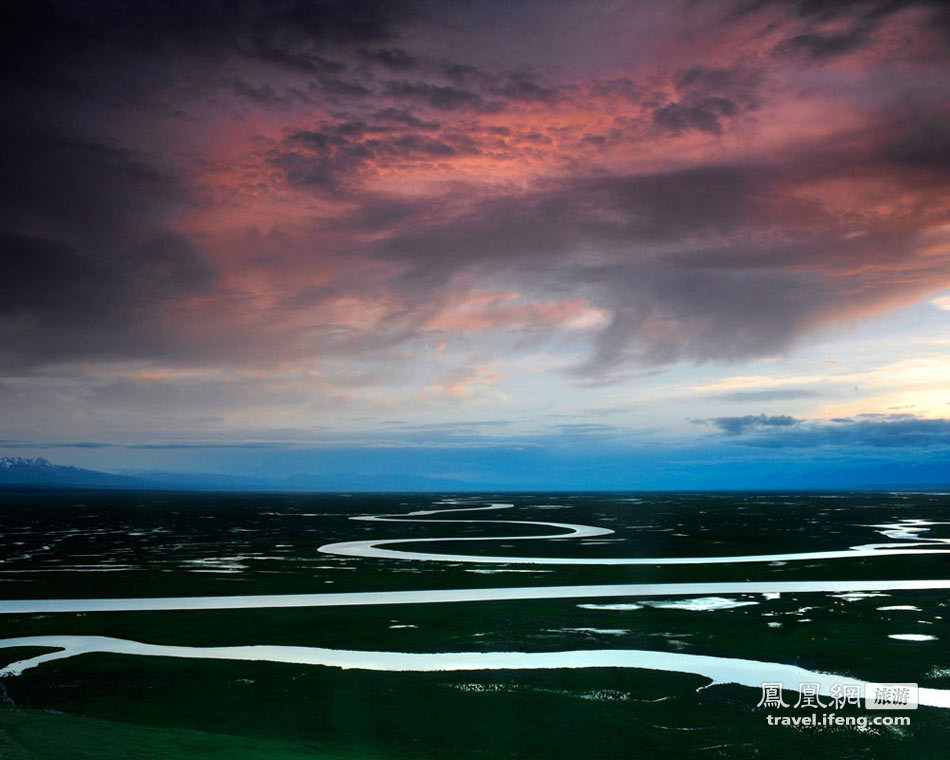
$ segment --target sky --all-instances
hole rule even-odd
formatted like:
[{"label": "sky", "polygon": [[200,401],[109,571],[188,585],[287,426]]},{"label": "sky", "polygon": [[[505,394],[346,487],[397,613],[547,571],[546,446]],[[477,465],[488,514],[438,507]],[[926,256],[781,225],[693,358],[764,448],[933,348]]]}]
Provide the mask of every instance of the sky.
[{"label": "sky", "polygon": [[0,35],[0,453],[113,472],[167,471],[281,478],[310,475],[321,482],[453,483],[474,488],[800,488],[950,482],[950,7],[941,2],[769,0],[478,0],[246,0],[122,2],[50,0],[5,7]]}]

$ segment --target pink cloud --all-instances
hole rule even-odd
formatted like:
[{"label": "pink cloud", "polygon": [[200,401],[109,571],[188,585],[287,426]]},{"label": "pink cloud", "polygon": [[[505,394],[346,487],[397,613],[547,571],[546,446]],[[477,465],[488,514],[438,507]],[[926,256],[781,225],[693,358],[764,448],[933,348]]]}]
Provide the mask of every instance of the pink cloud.
[{"label": "pink cloud", "polygon": [[424,325],[426,330],[440,330],[455,333],[466,333],[496,329],[510,329],[547,330],[559,327],[576,328],[600,326],[607,321],[607,315],[603,310],[592,307],[586,300],[578,298],[555,302],[523,302],[518,293],[500,293],[496,294],[474,294],[449,304]]}]

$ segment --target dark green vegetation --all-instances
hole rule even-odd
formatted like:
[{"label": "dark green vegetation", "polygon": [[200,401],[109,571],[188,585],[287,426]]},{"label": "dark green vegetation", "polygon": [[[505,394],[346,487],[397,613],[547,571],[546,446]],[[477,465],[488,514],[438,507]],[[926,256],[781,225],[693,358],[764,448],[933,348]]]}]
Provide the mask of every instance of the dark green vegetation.
[{"label": "dark green vegetation", "polygon": [[114,757],[126,760],[190,760],[194,758],[229,760],[322,760],[336,757],[315,752],[313,748],[277,741],[260,740],[196,731],[146,727],[34,710],[20,710],[0,707],[0,756],[6,760],[35,760],[39,758],[57,758],[61,760],[97,760]]},{"label": "dark green vegetation", "polygon": [[[711,757],[945,758],[950,738],[950,711],[921,707],[903,728],[799,730],[767,726],[756,689],[708,684],[698,676],[633,669],[427,673],[377,673],[312,666],[91,654],[45,664],[2,681],[21,710],[0,710],[0,758],[292,758],[556,758]],[[315,551],[326,542],[358,538],[537,534],[531,526],[355,522],[347,516],[433,508],[433,495],[318,496],[36,492],[0,495],[0,598],[139,596],[347,591],[603,583],[749,580],[946,578],[948,557],[940,555],[710,566],[581,567],[470,565],[333,557]],[[395,651],[550,651],[609,648],[658,650],[772,661],[877,681],[917,681],[923,686],[950,689],[950,602],[946,591],[894,591],[878,597],[827,594],[729,595],[756,604],[706,611],[646,607],[633,610],[585,609],[578,604],[637,602],[633,599],[550,600],[309,609],[103,613],[0,616],[0,637],[63,634],[106,635],[160,644],[207,646],[274,644]],[[426,550],[492,554],[578,556],[718,555],[839,549],[856,544],[894,541],[872,526],[912,519],[950,521],[950,497],[937,495],[644,495],[519,495],[472,500],[475,505],[507,500],[517,507],[497,512],[497,519],[568,522],[610,527],[618,533],[605,539],[429,544]],[[0,665],[34,656],[42,650],[0,649]],[[927,634],[938,640],[911,643],[887,638],[892,633]],[[494,519],[495,512],[460,513],[456,519]],[[933,525],[922,537],[950,535],[946,525]],[[883,606],[914,606],[916,610],[878,610]]]}]

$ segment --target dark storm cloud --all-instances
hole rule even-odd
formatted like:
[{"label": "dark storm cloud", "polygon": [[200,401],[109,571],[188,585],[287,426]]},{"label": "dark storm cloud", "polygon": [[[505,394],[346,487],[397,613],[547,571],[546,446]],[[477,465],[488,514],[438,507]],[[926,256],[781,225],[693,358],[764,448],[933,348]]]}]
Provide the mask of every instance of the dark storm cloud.
[{"label": "dark storm cloud", "polygon": [[[914,229],[869,229],[856,238],[817,202],[789,191],[796,186],[848,177],[858,170],[869,176],[897,172],[921,182],[916,173],[930,173],[935,193],[947,184],[938,159],[946,139],[945,120],[937,116],[884,120],[876,132],[857,136],[858,149],[833,143],[805,145],[786,163],[715,164],[680,171],[561,180],[537,191],[473,204],[474,211],[439,222],[431,208],[362,195],[346,184],[361,172],[393,161],[434,161],[479,153],[489,129],[462,135],[403,107],[387,107],[357,126],[331,125],[296,133],[271,157],[295,184],[346,192],[368,206],[331,225],[370,230],[393,229],[395,234],[366,250],[370,254],[400,261],[405,271],[394,284],[411,304],[421,304],[459,272],[506,271],[516,282],[542,284],[553,293],[582,292],[612,313],[610,322],[595,339],[590,359],[577,371],[590,379],[631,363],[665,364],[680,359],[740,359],[780,351],[826,318],[866,307],[888,290],[888,282],[834,276],[830,270],[859,266],[873,257],[913,271],[907,282],[944,272],[941,260],[921,261],[915,271],[906,255],[914,246]],[[679,70],[673,77],[678,99],[653,110],[654,125],[668,133],[722,134],[731,120],[761,107],[762,72],[743,66],[694,66]],[[452,86],[421,80],[389,81],[384,88],[394,101],[408,100],[420,111],[478,110],[501,91],[497,79],[474,67],[461,67]],[[644,97],[632,79],[596,81],[591,93],[600,96]],[[493,128],[510,156],[515,138],[528,145],[530,136],[496,124]],[[581,141],[600,150],[614,137],[588,133]],[[580,264],[579,252],[598,249],[601,261],[597,266]],[[537,93],[540,101],[556,96],[556,87]],[[537,144],[551,143],[551,135],[536,133]]]},{"label": "dark storm cloud", "polygon": [[176,181],[170,173],[128,150],[105,144],[76,138],[60,131],[24,124],[14,125],[8,122],[0,127],[0,143],[5,148],[0,155],[0,175],[17,180],[0,182],[0,221],[4,224],[40,225],[45,234],[62,235],[81,231],[91,234],[108,231],[121,219],[155,221],[161,216],[177,193]]},{"label": "dark storm cloud", "polygon": [[26,317],[41,323],[48,319],[66,328],[79,315],[92,316],[105,311],[101,316],[118,316],[123,309],[147,306],[150,301],[160,301],[203,290],[211,284],[212,271],[184,238],[169,235],[150,238],[122,250],[112,259],[91,258],[87,253],[48,240],[0,232],[0,253],[6,293],[0,305],[0,317]]},{"label": "dark storm cloud", "polygon": [[313,85],[313,88],[319,90],[325,94],[344,97],[356,97],[360,98],[368,96],[372,94],[372,90],[360,83],[349,81],[336,77],[321,77],[318,84]]},{"label": "dark storm cloud", "polygon": [[763,78],[761,71],[744,66],[722,67],[713,67],[698,65],[678,72],[674,78],[676,89],[683,97],[697,99],[717,97],[730,100],[736,107],[755,108],[760,104],[760,90]]},{"label": "dark storm cloud", "polygon": [[310,72],[332,72],[341,70],[342,64],[320,56],[313,45],[367,43],[389,40],[397,27],[419,17],[419,4],[397,0],[288,0],[276,3],[259,0],[235,0],[226,4],[169,0],[159,3],[96,3],[49,0],[43,2],[10,4],[5,10],[0,41],[0,61],[8,75],[34,77],[61,76],[68,60],[75,56],[92,56],[100,60],[127,55],[179,55],[183,52],[218,56],[239,53]]},{"label": "dark storm cloud", "polygon": [[678,72],[674,78],[677,89],[681,91],[690,91],[697,90],[705,92],[715,92],[719,93],[744,91],[756,84],[760,77],[757,73],[746,69],[735,67],[713,67],[698,65]]},{"label": "dark storm cloud", "polygon": [[417,58],[400,48],[385,48],[375,49],[359,48],[358,55],[364,59],[391,69],[402,70],[414,68],[419,62]]},{"label": "dark storm cloud", "polygon": [[251,101],[256,105],[267,106],[288,106],[298,102],[312,103],[313,99],[298,88],[288,87],[290,88],[279,89],[266,83],[256,86],[237,78],[233,83],[233,89],[236,94]]},{"label": "dark storm cloud", "polygon": [[671,103],[655,111],[653,117],[655,124],[663,129],[676,134],[689,129],[695,129],[714,134],[722,134],[723,128],[721,121],[722,117],[735,116],[739,110],[735,103],[727,98],[717,97],[709,97],[686,103]]},{"label": "dark storm cloud", "polygon": [[0,304],[0,334],[4,339],[4,362],[8,368],[24,362],[31,364],[50,360],[106,358],[116,359],[152,357],[163,352],[162,310],[180,298],[207,292],[214,281],[214,269],[185,239],[169,234],[148,238],[136,244],[110,246],[108,257],[100,258],[102,249],[72,248],[47,240],[0,232],[0,269],[4,274],[4,296]]},{"label": "dark storm cloud", "polygon": [[[415,162],[435,161],[461,155],[475,155],[481,152],[476,142],[464,134],[445,132],[436,137],[428,133],[426,124],[422,122],[421,133],[406,125],[420,122],[405,111],[392,110],[384,121],[394,122],[395,126],[370,125],[360,121],[324,124],[316,129],[296,131],[288,135],[282,147],[272,152],[270,161],[284,170],[289,180],[294,184],[336,191],[366,168],[384,166],[391,163],[408,161]],[[395,202],[399,207],[406,204]]]},{"label": "dark storm cloud", "polygon": [[764,428],[785,428],[800,424],[802,421],[786,415],[776,415],[772,416],[761,414],[759,415],[751,415],[727,417],[721,417],[696,421],[697,423],[713,425],[728,435],[739,435],[748,431]]},{"label": "dark storm cloud", "polygon": [[[145,87],[134,102],[117,90],[76,119],[76,126],[35,131],[33,121],[69,125],[71,116],[49,92],[129,78],[173,81],[184,90],[222,82],[244,111],[298,108],[284,134],[261,141],[266,171],[244,174],[222,197],[290,191],[348,205],[306,236],[300,252],[264,251],[288,270],[255,271],[281,295],[272,320],[340,298],[373,300],[384,285],[395,318],[344,343],[340,351],[418,338],[453,278],[471,274],[506,282],[537,299],[582,297],[610,314],[578,375],[602,380],[629,363],[661,365],[684,358],[701,361],[741,359],[780,352],[809,329],[939,280],[947,274],[941,256],[921,261],[912,256],[920,223],[891,223],[885,209],[826,209],[809,189],[859,177],[898,189],[926,182],[932,200],[945,196],[949,120],[922,83],[900,114],[891,108],[866,131],[822,144],[792,141],[788,157],[725,158],[701,146],[741,124],[755,140],[755,117],[777,95],[762,84],[776,61],[744,54],[740,66],[722,51],[699,64],[693,54],[668,62],[668,71],[567,73],[559,81],[514,63],[496,64],[492,46],[448,61],[413,44],[433,14],[401,2],[160,3],[140,7],[59,1],[15,7],[4,31],[10,76],[26,95],[0,106],[5,121],[26,126],[0,133],[2,177],[0,213],[4,263],[21,292],[0,305],[3,335],[15,355],[54,360],[92,355],[174,357],[188,340],[160,329],[162,309],[178,300],[214,294],[215,272],[202,253],[203,238],[173,231],[169,219],[181,205],[195,211],[211,200],[190,198],[154,153],[122,150],[106,139],[78,138],[80,127],[94,135],[162,97],[162,87]],[[863,47],[893,4],[799,3],[778,18],[790,67],[801,57],[823,60]],[[477,156],[487,176],[528,156],[525,171],[505,175],[519,190],[454,187],[443,196],[390,196],[365,187],[366,179],[419,167],[446,167],[439,182],[464,184],[452,160]],[[396,263],[398,276],[363,283],[342,264],[331,283],[294,282],[308,263]],[[605,152],[620,145],[628,158],[654,149],[660,143],[654,169],[634,172]],[[219,342],[223,354],[235,352],[256,326],[243,324]],[[572,105],[577,128],[545,125],[545,118]],[[217,158],[226,168],[243,172],[256,156]],[[851,20],[833,35],[813,25],[831,17]],[[229,111],[203,90],[193,102]],[[196,120],[180,93],[169,105]],[[679,139],[687,148],[670,159],[661,153]],[[178,171],[200,173],[203,156]],[[588,95],[609,101],[593,107],[581,100]],[[227,132],[245,116],[230,113]],[[614,124],[603,128],[590,113]]]},{"label": "dark storm cloud", "polygon": [[866,45],[870,38],[874,25],[866,24],[856,24],[848,31],[840,33],[828,33],[812,32],[796,35],[785,40],[778,45],[773,52],[777,55],[802,53],[816,60],[823,59],[852,52]]},{"label": "dark storm cloud", "polygon": [[[7,6],[0,28],[0,78],[5,96],[0,106],[0,307],[0,339],[3,366],[20,368],[72,360],[181,359],[190,340],[175,319],[183,301],[214,295],[218,273],[198,241],[174,229],[173,218],[199,202],[178,178],[182,167],[154,153],[118,146],[112,126],[141,110],[154,118],[194,118],[166,87],[192,86],[210,92],[221,82],[252,107],[285,108],[329,95],[347,98],[369,95],[370,90],[347,74],[352,62],[336,56],[345,46],[387,49],[396,28],[418,17],[410,3],[324,0],[271,3],[243,0],[225,3],[162,2],[154,5],[51,1]],[[262,79],[241,63],[247,61],[310,76],[310,89],[276,77]],[[443,146],[407,138],[390,149],[433,154]],[[226,78],[214,73],[213,65],[229,62]],[[215,343],[226,354],[231,341],[224,336]]]},{"label": "dark storm cloud", "polygon": [[311,51],[296,49],[264,43],[259,43],[253,47],[254,56],[264,61],[287,67],[287,68],[318,75],[336,75],[346,70],[347,66],[339,61],[329,60]]},{"label": "dark storm cloud", "polygon": [[425,106],[448,111],[464,108],[478,109],[483,107],[484,101],[478,93],[450,85],[444,85],[423,81],[396,80],[387,82],[384,88],[384,94],[402,100],[407,100]]},{"label": "dark storm cloud", "polygon": [[645,93],[644,88],[639,85],[632,79],[623,77],[606,80],[596,80],[591,86],[591,94],[596,97],[601,97],[618,95],[633,103],[640,103]]},{"label": "dark storm cloud", "polygon": [[191,241],[162,227],[163,216],[172,208],[178,188],[173,177],[126,150],[47,133],[8,128],[0,132],[0,141],[7,149],[0,156],[0,175],[19,180],[0,184],[0,269],[3,273],[0,324],[6,365],[73,358],[140,356],[159,350],[163,340],[158,316],[163,308],[176,299],[209,291],[215,279],[213,267]]},{"label": "dark storm cloud", "polygon": [[[634,358],[627,351],[635,346],[640,360],[661,364],[682,355],[711,356],[722,350],[731,356],[748,356],[788,343],[830,293],[813,274],[794,275],[767,271],[770,259],[788,255],[785,247],[755,247],[760,266],[751,270],[730,264],[734,248],[696,247],[703,236],[729,236],[739,229],[768,229],[787,212],[766,190],[777,176],[760,168],[731,166],[660,174],[573,180],[547,192],[521,198],[484,202],[477,212],[447,224],[401,234],[381,244],[377,253],[407,266],[399,286],[420,293],[445,286],[451,276],[463,269],[494,269],[535,280],[555,293],[588,288],[599,303],[613,309],[613,320],[598,336],[590,362],[581,370],[592,375]],[[688,338],[651,331],[657,317],[695,325]],[[579,253],[593,248],[606,262],[589,265]],[[657,245],[667,250],[663,257],[652,253]]]},{"label": "dark storm cloud", "polygon": [[493,94],[499,95],[508,100],[537,101],[551,103],[563,96],[559,88],[541,85],[527,74],[511,74],[501,85],[496,87]]},{"label": "dark storm cloud", "polygon": [[612,319],[605,329],[596,336],[590,358],[576,370],[584,376],[603,376],[628,365],[666,365],[685,358],[700,361],[736,361],[775,353],[790,346],[825,304],[835,298],[832,288],[817,278],[715,268],[686,271],[663,267],[650,268],[629,265],[613,268],[607,289],[614,304]]},{"label": "dark storm cloud", "polygon": [[735,14],[740,15],[771,7],[777,7],[783,10],[790,10],[797,18],[813,22],[826,22],[834,19],[847,18],[872,19],[882,18],[899,11],[912,8],[939,9],[944,5],[943,0],[752,0],[748,2],[741,2],[735,6]]},{"label": "dark storm cloud", "polygon": [[[542,84],[530,75],[522,73],[472,69],[465,77],[447,76],[435,66],[412,59],[396,66],[396,61],[404,61],[393,50],[369,52],[361,49],[356,55],[357,61],[372,57],[390,77],[380,76],[380,72],[358,79],[354,73],[335,75],[318,75],[311,88],[336,96],[364,96],[373,95],[381,102],[389,101],[393,106],[378,111],[383,119],[387,110],[391,115],[416,109],[455,112],[496,113],[505,109],[509,104],[538,102],[552,104],[566,97],[562,88]],[[405,72],[412,69],[415,78],[390,78],[395,71]],[[431,118],[419,119],[425,123],[431,123]],[[378,59],[385,53],[386,64]]]},{"label": "dark storm cloud", "polygon": [[361,196],[358,208],[352,212],[341,215],[326,225],[326,229],[365,232],[376,232],[395,229],[407,224],[413,224],[425,213],[432,210],[433,203],[426,201],[399,199],[388,196],[376,197]]},{"label": "dark storm cloud", "polygon": [[681,100],[664,105],[653,112],[653,121],[660,128],[674,134],[693,129],[717,135],[724,133],[724,122],[739,115],[743,110],[757,107],[760,101],[758,91],[762,77],[758,72],[742,67],[724,68],[720,67],[695,66],[677,73],[673,80]]},{"label": "dark storm cloud", "polygon": [[629,244],[674,241],[698,232],[730,232],[747,223],[764,223],[777,214],[775,203],[760,191],[776,178],[775,172],[754,167],[732,166],[714,166],[665,173],[570,179],[538,193],[483,202],[474,213],[442,226],[434,226],[384,242],[381,253],[428,268],[438,267],[446,250],[456,251],[450,266],[504,259],[528,261],[536,257],[550,264],[583,245],[604,245],[610,250],[622,246],[621,255],[649,264],[651,257],[644,248],[641,255]]},{"label": "dark storm cloud", "polygon": [[801,420],[787,415],[770,415],[762,414],[694,420],[693,423],[714,426],[739,444],[763,448],[872,447],[893,447],[950,446],[950,419],[924,419],[911,414],[866,414],[851,418],[837,418],[826,421]]},{"label": "dark storm cloud", "polygon": [[428,130],[440,128],[439,122],[423,119],[407,109],[390,108],[386,108],[376,111],[373,117],[378,123],[389,123],[401,125],[419,130],[423,129]]},{"label": "dark storm cloud", "polygon": [[[921,10],[929,14],[925,24],[929,31],[945,34],[950,30],[950,13],[944,0],[821,0],[802,0],[790,5],[799,19],[806,22],[807,30],[790,35],[778,44],[772,52],[776,57],[799,56],[818,63],[858,51],[873,43],[875,33],[883,22],[898,12],[910,10]],[[818,26],[832,20],[848,22],[846,28],[829,31]]]},{"label": "dark storm cloud", "polygon": [[894,119],[887,129],[891,137],[881,146],[878,159],[898,167],[907,168],[943,176],[950,171],[950,103],[935,107],[922,107],[907,106],[905,111]]},{"label": "dark storm cloud", "polygon": [[739,439],[742,444],[758,447],[769,448],[866,447],[883,448],[912,447],[950,447],[950,419],[924,419],[906,415],[882,415],[867,419],[847,419],[825,423],[806,423],[787,430],[754,430],[752,434]]},{"label": "dark storm cloud", "polygon": [[[444,286],[459,271],[502,271],[515,282],[530,283],[551,293],[581,292],[612,312],[611,320],[595,339],[590,359],[577,371],[594,378],[629,363],[665,364],[680,359],[741,359],[783,351],[804,332],[839,314],[861,312],[887,293],[912,292],[947,274],[943,259],[909,256],[918,245],[917,229],[880,225],[849,236],[853,228],[818,202],[804,199],[790,189],[854,175],[856,166],[869,176],[888,176],[901,183],[919,183],[926,173],[935,191],[948,183],[940,168],[900,164],[890,155],[899,136],[915,130],[916,120],[902,131],[897,124],[882,146],[861,134],[858,149],[816,143],[784,162],[706,166],[678,171],[562,180],[537,193],[481,202],[472,212],[442,225],[429,223],[378,244],[376,253],[406,266],[398,286],[418,296]],[[734,86],[737,78],[731,72],[691,71],[681,76],[684,89],[707,82],[710,87]],[[924,152],[941,141],[907,138]],[[871,260],[883,267],[881,274],[857,272]],[[598,251],[599,264],[585,263],[584,251]]]}]

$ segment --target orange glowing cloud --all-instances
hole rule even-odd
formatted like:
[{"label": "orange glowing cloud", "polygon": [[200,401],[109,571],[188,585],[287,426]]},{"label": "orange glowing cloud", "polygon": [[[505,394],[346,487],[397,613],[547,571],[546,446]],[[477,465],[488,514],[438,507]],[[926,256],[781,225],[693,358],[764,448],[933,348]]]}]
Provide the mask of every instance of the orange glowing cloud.
[{"label": "orange glowing cloud", "polygon": [[601,326],[607,321],[609,315],[602,309],[594,308],[584,299],[573,299],[557,302],[522,302],[521,296],[515,292],[494,294],[474,294],[465,299],[447,306],[425,325],[425,329],[461,333],[466,333],[494,329],[529,330],[544,330],[560,327],[580,329]]}]

